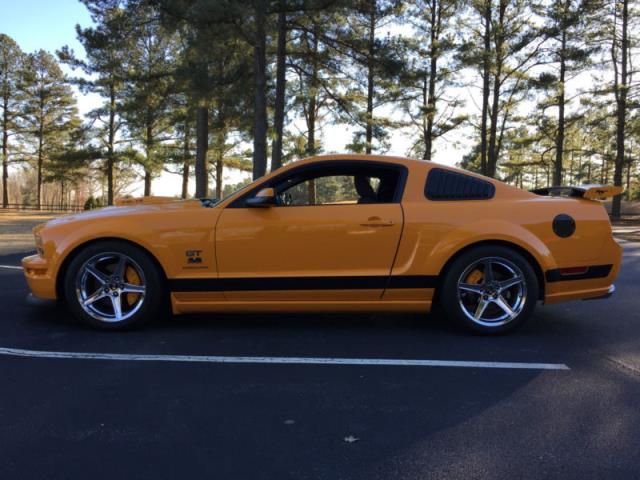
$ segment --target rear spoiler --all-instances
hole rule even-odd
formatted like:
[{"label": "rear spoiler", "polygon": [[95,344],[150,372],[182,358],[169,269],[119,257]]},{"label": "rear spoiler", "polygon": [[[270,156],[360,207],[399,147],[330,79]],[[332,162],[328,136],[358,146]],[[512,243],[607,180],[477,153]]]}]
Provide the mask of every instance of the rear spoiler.
[{"label": "rear spoiler", "polygon": [[532,193],[543,196],[562,196],[578,198],[583,198],[593,200],[604,200],[622,193],[623,189],[621,186],[602,185],[596,184],[589,184],[591,185],[549,187],[531,190],[529,191]]}]

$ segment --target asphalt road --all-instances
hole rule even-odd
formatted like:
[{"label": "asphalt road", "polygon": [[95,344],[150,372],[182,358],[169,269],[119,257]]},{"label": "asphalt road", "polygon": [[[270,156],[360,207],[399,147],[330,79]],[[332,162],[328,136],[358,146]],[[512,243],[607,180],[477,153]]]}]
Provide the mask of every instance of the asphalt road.
[{"label": "asphalt road", "polygon": [[[627,244],[617,294],[608,300],[539,307],[533,320],[516,334],[495,339],[461,335],[439,317],[346,315],[234,316],[194,316],[177,318],[128,333],[95,332],[75,323],[64,310],[52,305],[26,302],[27,288],[19,270],[0,268],[0,347],[44,351],[166,355],[412,359],[566,364],[568,370],[359,365],[292,365],[28,358],[0,354],[0,477],[4,479],[89,479],[116,478],[155,479],[339,479],[516,478],[639,478],[640,469],[640,244]],[[18,265],[19,255],[0,256],[0,265]]]}]

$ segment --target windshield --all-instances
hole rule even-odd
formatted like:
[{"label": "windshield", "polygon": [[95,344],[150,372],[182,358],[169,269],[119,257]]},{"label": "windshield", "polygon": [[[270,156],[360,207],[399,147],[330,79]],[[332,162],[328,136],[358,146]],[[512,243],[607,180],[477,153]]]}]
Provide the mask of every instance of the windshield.
[{"label": "windshield", "polygon": [[223,196],[222,200],[226,200],[228,198],[246,190],[255,183],[251,180],[247,180],[247,183],[243,184],[239,184],[235,185],[231,191],[231,193],[228,193]]}]

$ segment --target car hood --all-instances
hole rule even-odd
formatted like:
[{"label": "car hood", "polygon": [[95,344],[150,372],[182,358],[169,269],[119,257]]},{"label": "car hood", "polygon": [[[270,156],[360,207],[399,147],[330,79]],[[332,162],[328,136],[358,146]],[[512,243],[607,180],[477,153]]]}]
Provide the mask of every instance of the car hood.
[{"label": "car hood", "polygon": [[78,222],[93,221],[103,219],[129,216],[134,217],[142,214],[161,211],[169,211],[199,209],[204,208],[199,200],[177,200],[172,198],[156,197],[146,197],[143,199],[132,199],[125,202],[119,202],[119,205],[90,210],[79,213],[62,216],[51,220],[34,228],[35,233],[46,227],[52,227],[59,225]]}]

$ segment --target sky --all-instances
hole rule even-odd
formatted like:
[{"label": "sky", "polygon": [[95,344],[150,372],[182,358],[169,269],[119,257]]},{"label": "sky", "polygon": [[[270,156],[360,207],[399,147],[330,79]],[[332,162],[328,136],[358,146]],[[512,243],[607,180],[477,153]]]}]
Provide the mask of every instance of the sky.
[{"label": "sky", "polygon": [[[79,24],[84,27],[88,26],[92,23],[88,12],[84,5],[77,0],[0,0],[0,33],[5,33],[14,39],[24,51],[29,53],[42,49],[53,53],[65,45],[69,45],[79,57],[84,54],[83,48],[76,38],[75,26]],[[352,141],[353,129],[340,125],[326,125],[318,133],[326,153],[343,153],[346,145]],[[449,137],[436,143],[435,161],[451,165],[459,161],[467,148],[455,146]],[[179,195],[180,183],[175,175],[164,173],[153,184],[153,194],[170,196]],[[398,131],[391,135],[391,147],[387,154],[405,156],[412,141],[407,133]],[[80,114],[84,114],[99,104],[100,100],[96,95],[83,95],[76,89]],[[229,170],[225,176],[224,183],[238,183],[246,174]],[[292,132],[305,130],[301,121],[290,124]],[[142,182],[138,182],[131,193],[135,195],[142,195]],[[68,75],[74,73],[64,65],[63,69]],[[190,188],[192,194],[195,188],[192,181]]]},{"label": "sky", "polygon": [[41,49],[53,51],[66,44],[71,46],[75,51],[82,51],[82,46],[76,41],[75,30],[75,24],[88,25],[92,23],[86,7],[76,0],[0,0],[0,31],[12,37],[24,51],[31,52]]}]

